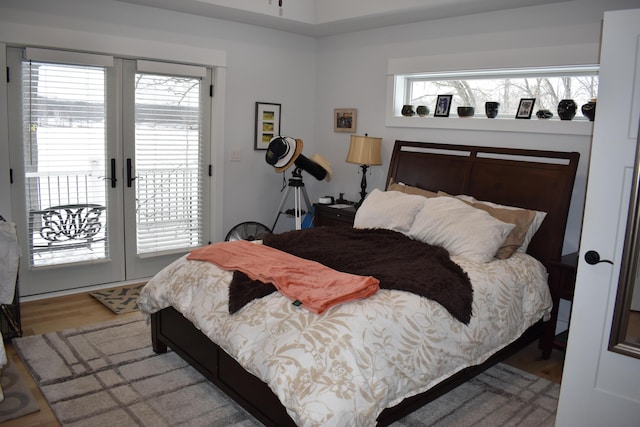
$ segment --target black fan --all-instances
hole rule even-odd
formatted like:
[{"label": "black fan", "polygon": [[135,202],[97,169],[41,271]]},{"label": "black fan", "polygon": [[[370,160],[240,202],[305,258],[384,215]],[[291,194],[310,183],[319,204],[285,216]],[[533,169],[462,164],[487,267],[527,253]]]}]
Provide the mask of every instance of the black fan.
[{"label": "black fan", "polygon": [[262,239],[263,236],[267,234],[271,234],[271,230],[266,226],[260,223],[252,221],[247,221],[249,222],[244,222],[237,225],[232,228],[225,237],[225,241],[246,240],[250,241]]}]

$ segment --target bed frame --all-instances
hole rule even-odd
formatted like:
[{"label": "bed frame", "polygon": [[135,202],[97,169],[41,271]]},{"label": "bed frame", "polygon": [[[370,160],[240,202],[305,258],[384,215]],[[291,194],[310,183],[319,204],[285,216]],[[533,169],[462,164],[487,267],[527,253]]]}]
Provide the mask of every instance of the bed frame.
[{"label": "bed frame", "polygon": [[[569,207],[580,153],[487,147],[396,141],[392,155],[386,185],[392,180],[432,191],[444,191],[450,194],[467,194],[483,200],[547,212],[547,216],[530,244],[528,252],[545,264],[560,260]],[[168,346],[172,349],[266,426],[291,426],[295,425],[278,399],[265,383],[249,373],[177,311],[170,307],[151,315],[153,350],[159,353],[166,352]],[[378,418],[378,426],[388,425],[449,391],[517,351],[540,336],[543,326],[541,321],[528,330],[517,341],[495,354],[483,364],[466,368],[423,393],[406,399],[396,406],[384,410]]]}]

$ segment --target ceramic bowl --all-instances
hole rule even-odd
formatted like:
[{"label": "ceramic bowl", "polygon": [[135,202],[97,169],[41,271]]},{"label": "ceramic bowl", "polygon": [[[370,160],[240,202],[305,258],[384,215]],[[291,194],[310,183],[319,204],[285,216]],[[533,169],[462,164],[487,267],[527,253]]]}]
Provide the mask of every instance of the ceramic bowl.
[{"label": "ceramic bowl", "polygon": [[550,110],[546,109],[541,109],[536,112],[536,116],[540,119],[548,119],[552,117],[553,117],[553,113]]},{"label": "ceramic bowl", "polygon": [[473,117],[475,111],[474,107],[468,107],[465,106],[461,107],[457,107],[457,112],[459,117]]}]

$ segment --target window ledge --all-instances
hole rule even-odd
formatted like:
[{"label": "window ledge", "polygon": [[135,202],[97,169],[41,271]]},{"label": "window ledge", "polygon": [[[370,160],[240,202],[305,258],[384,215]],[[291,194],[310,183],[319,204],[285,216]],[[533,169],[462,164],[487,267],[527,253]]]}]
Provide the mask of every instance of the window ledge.
[{"label": "window ledge", "polygon": [[591,136],[593,129],[593,122],[586,120],[577,120],[565,121],[558,119],[539,119],[535,118],[529,119],[501,118],[490,119],[483,117],[460,118],[455,116],[449,117],[411,117],[397,116],[395,117],[387,117],[385,125],[389,127],[419,128],[465,130],[533,133],[579,135]]}]

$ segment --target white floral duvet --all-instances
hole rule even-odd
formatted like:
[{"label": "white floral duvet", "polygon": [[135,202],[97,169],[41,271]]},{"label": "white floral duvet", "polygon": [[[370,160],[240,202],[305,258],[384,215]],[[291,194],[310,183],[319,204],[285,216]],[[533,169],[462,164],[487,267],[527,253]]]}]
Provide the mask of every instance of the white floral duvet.
[{"label": "white floral duvet", "polygon": [[336,306],[319,315],[297,307],[277,292],[259,300],[254,300],[233,316],[228,313],[228,287],[232,274],[206,262],[179,259],[157,274],[143,289],[138,304],[143,312],[149,314],[172,305],[248,370],[268,384],[283,404],[294,421],[301,426],[372,426],[381,411],[429,388],[463,368],[480,363],[518,337],[531,325],[550,312],[552,304],[547,284],[547,273],[543,266],[530,256],[517,252],[510,259],[481,264],[457,257],[451,258],[468,273],[474,288],[473,314],[468,327],[455,319],[437,303],[404,291],[381,290],[370,298]]}]

